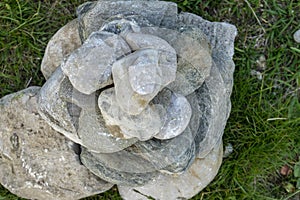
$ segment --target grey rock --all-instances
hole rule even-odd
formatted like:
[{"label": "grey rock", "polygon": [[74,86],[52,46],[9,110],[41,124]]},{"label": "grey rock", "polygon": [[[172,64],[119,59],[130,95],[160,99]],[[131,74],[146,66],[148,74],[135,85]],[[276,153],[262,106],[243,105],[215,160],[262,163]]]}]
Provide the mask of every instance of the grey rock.
[{"label": "grey rock", "polygon": [[[114,63],[112,67],[112,72],[113,76],[117,102],[122,109],[129,114],[134,115],[140,114],[148,105],[151,100],[155,97],[164,85],[169,78],[165,78],[168,74],[162,74],[162,70],[163,66],[159,65],[161,56],[161,52],[157,50],[153,49],[142,49],[136,51],[121,59]],[[141,82],[141,88],[138,86]],[[172,71],[169,75],[172,76]],[[148,92],[152,92],[148,94]]]},{"label": "grey rock", "polygon": [[144,18],[152,24],[144,24],[144,26],[158,26],[173,27],[177,19],[177,6],[175,3],[160,1],[142,1],[106,1],[88,2],[82,5],[77,9],[77,13],[79,24],[79,28],[81,39],[84,41],[93,32],[100,30],[103,25],[113,16],[135,16],[136,21],[140,21],[140,18]]},{"label": "grey rock", "polygon": [[188,169],[193,162],[196,154],[196,149],[193,135],[188,127],[187,129],[178,136],[174,138],[168,140],[164,140],[152,139],[144,142],[140,141],[135,143],[133,151],[137,153],[150,162],[155,168],[157,170],[163,173],[172,174],[179,174],[183,172]]},{"label": "grey rock", "polygon": [[130,115],[121,109],[117,102],[114,88],[111,88],[104,91],[100,94],[98,103],[102,114],[106,124],[109,127],[116,127],[120,130],[121,138],[136,138],[142,141],[148,140],[158,133],[162,125],[162,120],[160,115],[160,111],[161,107],[157,105],[148,105],[144,111],[137,115]]},{"label": "grey rock", "polygon": [[163,39],[169,43],[176,51],[178,59],[177,66],[176,78],[174,82],[170,83],[167,87],[175,92],[186,96],[190,94],[200,87],[204,81],[209,75],[212,63],[211,52],[206,37],[199,28],[181,27],[174,30],[164,28],[152,27],[144,27],[140,29],[142,33],[154,35],[159,37]]},{"label": "grey rock", "polygon": [[300,43],[300,29],[296,31],[293,35],[294,40],[298,43]]},{"label": "grey rock", "polygon": [[78,27],[78,21],[76,20],[72,20],[72,21],[68,23],[56,32],[56,34],[52,37],[47,46],[45,52],[41,65],[41,70],[43,74],[46,79],[49,79],[52,74],[56,69],[59,65],[60,66],[64,59],[66,57],[73,51],[78,48],[81,44],[81,40],[79,36]]},{"label": "grey rock", "polygon": [[0,101],[0,165],[0,183],[14,194],[27,199],[68,200],[79,199],[103,192],[111,188],[113,184],[106,182],[89,172],[79,161],[79,153],[80,147],[59,133],[53,130],[40,116],[37,109],[37,98],[40,87],[32,87],[4,97]]},{"label": "grey rock", "polygon": [[41,89],[39,96],[39,112],[43,119],[53,128],[64,135],[71,140],[86,147],[91,149],[91,151],[109,153],[119,151],[131,145],[137,141],[136,139],[126,140],[120,140],[109,133],[109,131],[105,126],[105,124],[98,107],[98,93],[94,93],[90,95],[83,94],[73,88],[70,82],[59,67]]},{"label": "grey rock", "polygon": [[103,118],[101,114],[99,109],[93,111],[91,110],[87,110],[83,109],[80,115],[79,120],[79,124],[78,135],[81,141],[81,144],[93,152],[104,153],[110,153],[117,152],[137,142],[137,138],[124,139],[122,133],[117,126],[106,126]]},{"label": "grey rock", "polygon": [[207,39],[211,47],[212,55],[213,60],[220,71],[225,83],[228,96],[230,96],[232,90],[233,82],[233,74],[235,67],[234,63],[233,63],[232,59],[234,52],[234,41],[237,34],[237,30],[235,26],[227,23],[221,22],[212,22],[205,20],[199,16],[191,13],[182,12],[179,15],[178,23],[187,26],[191,26],[199,28],[203,32]]},{"label": "grey rock", "polygon": [[162,120],[163,125],[160,130],[159,133],[154,136],[155,138],[160,139],[170,139],[175,137],[182,133],[187,127],[190,121],[192,114],[192,110],[191,106],[188,101],[185,97],[179,94],[174,93],[167,89],[165,89],[159,93],[153,100],[152,102],[156,104],[162,104],[162,107],[165,107],[166,111],[166,114],[165,114],[163,119]]},{"label": "grey rock", "polygon": [[148,200],[149,198],[153,199],[162,200],[167,200],[190,199],[198,193],[210,183],[216,175],[218,171],[222,161],[222,157],[223,151],[222,145],[218,144],[205,158],[201,158],[197,157],[194,162],[188,170],[182,174],[178,176],[173,176],[164,174],[160,174],[155,179],[140,187],[133,187],[119,186],[118,184],[118,189],[120,194],[124,200]]},{"label": "grey rock", "polygon": [[112,183],[120,185],[133,186],[140,186],[155,178],[158,174],[153,167],[150,162],[144,159],[140,156],[132,152],[130,148],[114,153],[110,154],[106,154],[94,153],[88,151],[84,147],[80,156],[81,160],[86,167],[96,175],[105,180]]},{"label": "grey rock", "polygon": [[195,91],[195,95],[197,96],[198,107],[194,107],[200,109],[195,111],[200,116],[200,123],[198,129],[194,134],[194,138],[198,154],[198,157],[203,158],[207,155],[221,138],[226,124],[227,117],[227,110],[228,108],[226,104],[229,99],[226,93],[225,83],[224,82],[218,68],[214,64],[209,77],[198,90]]},{"label": "grey rock", "polygon": [[[53,128],[57,131],[63,134],[68,138],[73,141],[80,144],[81,142],[77,134],[77,130],[78,124],[74,124],[79,121],[75,119],[76,115],[69,112],[74,110],[75,106],[69,103],[61,98],[61,90],[70,90],[73,88],[64,88],[64,84],[67,80],[67,77],[63,73],[59,66],[56,70],[48,80],[43,86],[40,91],[38,101],[38,107],[39,113],[44,120]],[[81,111],[77,108],[78,112]]]},{"label": "grey rock", "polygon": [[112,65],[118,58],[123,56],[131,51],[131,50],[124,40],[119,36],[115,34],[107,32],[93,32],[89,37],[84,43],[84,44],[73,52],[61,66],[62,69],[65,75],[67,75],[70,81],[75,88],[82,93],[86,94],[90,94],[108,85],[112,84],[111,73],[111,69]]}]

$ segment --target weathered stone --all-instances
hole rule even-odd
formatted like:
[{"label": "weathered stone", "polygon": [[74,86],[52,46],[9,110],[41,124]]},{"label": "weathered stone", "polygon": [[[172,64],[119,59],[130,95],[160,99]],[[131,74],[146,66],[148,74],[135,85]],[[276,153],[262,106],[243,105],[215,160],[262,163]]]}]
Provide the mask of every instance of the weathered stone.
[{"label": "weathered stone", "polygon": [[62,69],[65,75],[67,75],[70,81],[75,88],[82,93],[86,94],[90,94],[108,85],[112,84],[111,73],[111,68],[116,59],[132,51],[131,50],[123,39],[119,36],[115,34],[107,32],[95,32],[89,36],[89,37],[84,43],[84,44],[73,52],[61,66]]},{"label": "weathered stone", "polygon": [[59,133],[53,130],[40,116],[37,109],[37,98],[40,87],[32,87],[4,97],[0,101],[0,165],[0,183],[13,193],[21,197],[30,199],[65,200],[70,200],[79,199],[103,192],[111,188],[113,184],[105,182],[91,173],[80,163],[79,159],[80,147]]},{"label": "weathered stone", "polygon": [[141,28],[141,32],[147,34],[155,35],[163,39],[169,43],[176,51],[178,57],[176,77],[175,81],[166,86],[175,92],[186,96],[190,94],[200,87],[204,81],[209,75],[212,63],[211,52],[206,37],[200,29],[196,28],[184,27],[180,27],[179,30],[173,30],[164,28],[152,27],[145,27]]},{"label": "weathered stone", "polygon": [[124,200],[148,200],[149,198],[153,199],[162,200],[167,200],[190,199],[198,193],[212,181],[216,175],[218,171],[222,161],[223,147],[219,143],[205,158],[201,158],[197,157],[194,162],[188,170],[182,174],[176,176],[161,174],[153,180],[140,187],[133,187],[119,186],[118,184],[118,189],[120,194]]},{"label": "weathered stone", "polygon": [[178,16],[178,23],[186,26],[190,26],[198,28],[203,32],[206,37],[209,44],[210,44],[212,55],[213,60],[219,69],[224,80],[228,96],[230,96],[232,90],[233,82],[233,74],[235,67],[234,63],[232,59],[234,52],[234,39],[237,34],[237,30],[235,26],[227,23],[221,22],[212,22],[205,20],[199,16],[191,13],[182,12]]},{"label": "weathered stone", "polygon": [[158,133],[162,126],[162,120],[160,114],[161,113],[160,109],[164,109],[157,105],[148,105],[144,111],[137,115],[130,115],[122,110],[118,104],[116,98],[115,91],[112,87],[102,92],[100,96],[98,101],[101,112],[105,120],[107,127],[115,128],[119,129],[121,134],[121,138],[136,138],[143,141],[148,140]]},{"label": "weathered stone", "polygon": [[196,149],[193,135],[188,127],[183,133],[176,137],[168,140],[163,140],[153,139],[143,142],[139,142],[135,143],[133,151],[137,153],[150,162],[155,168],[161,172],[169,174],[179,174],[183,172],[188,169],[188,168],[192,163],[195,157],[195,151]]},{"label": "weathered stone", "polygon": [[79,125],[78,134],[81,140],[81,144],[87,148],[91,151],[101,153],[111,153],[119,151],[133,144],[138,141],[136,138],[132,138],[128,139],[122,138],[122,132],[116,126],[106,127],[104,120],[101,114],[99,109],[96,109],[96,111],[88,110],[83,109],[80,116],[79,121]]},{"label": "weathered stone", "polygon": [[51,39],[48,43],[41,65],[41,70],[43,74],[46,79],[49,79],[52,74],[56,69],[59,65],[60,66],[64,59],[66,57],[73,51],[78,48],[81,44],[81,41],[79,36],[78,27],[78,21],[76,20],[72,20],[72,21],[68,23],[60,29],[57,32]]},{"label": "weathered stone", "polygon": [[[138,50],[131,54],[119,60],[113,64],[112,71],[114,82],[117,102],[124,111],[132,115],[136,115],[141,113],[148,105],[148,104],[168,82],[167,79],[168,73],[164,74],[162,73],[167,71],[161,69],[165,67],[158,64],[164,61],[160,60],[165,56],[162,56],[162,52],[154,49],[141,49],[143,50]],[[170,76],[172,76],[172,72],[170,72]],[[176,64],[175,69],[176,71]]]},{"label": "weathered stone", "polygon": [[[135,16],[136,22],[141,22],[138,26],[162,26],[170,28],[174,26],[177,19],[177,5],[171,2],[157,1],[106,1],[88,2],[82,5],[77,9],[77,13],[79,24],[79,29],[81,38],[83,41],[93,32],[100,30],[103,25],[113,16]],[[144,24],[142,19],[144,18],[152,24]]]},{"label": "weathered stone", "polygon": [[38,105],[39,109],[39,113],[44,120],[53,128],[57,131],[63,134],[71,140],[77,143],[81,143],[77,133],[76,127],[78,127],[78,124],[74,124],[78,120],[74,120],[75,114],[70,113],[70,111],[73,111],[74,106],[61,98],[61,94],[60,89],[65,91],[73,88],[65,88],[63,83],[67,81],[67,77],[63,73],[59,66],[47,82],[43,86],[39,94]]},{"label": "weathered stone", "polygon": [[96,175],[105,180],[112,183],[120,185],[133,186],[138,186],[142,185],[155,178],[158,174],[153,167],[150,162],[144,159],[140,156],[126,149],[115,153],[109,154],[102,154],[89,152],[87,149],[83,148],[82,152],[80,156],[81,160],[86,167]]},{"label": "weathered stone", "polygon": [[225,84],[220,73],[218,68],[214,65],[213,65],[210,76],[204,83],[201,88],[195,91],[195,93],[198,99],[199,109],[195,112],[199,113],[200,119],[200,124],[198,128],[198,131],[194,133],[196,146],[198,151],[199,151],[198,156],[204,158],[212,149],[221,138],[226,124],[227,116],[227,105],[226,105],[228,98],[226,93]]},{"label": "weathered stone", "polygon": [[185,130],[189,123],[191,118],[192,112],[191,106],[190,105],[187,99],[183,96],[179,94],[174,93],[167,89],[165,89],[157,95],[153,100],[152,102],[156,104],[162,104],[162,107],[165,107],[166,111],[166,115],[164,117],[162,121],[163,127],[162,125],[161,129],[158,134],[154,136],[155,138],[160,139],[170,139],[175,137],[182,133]]}]

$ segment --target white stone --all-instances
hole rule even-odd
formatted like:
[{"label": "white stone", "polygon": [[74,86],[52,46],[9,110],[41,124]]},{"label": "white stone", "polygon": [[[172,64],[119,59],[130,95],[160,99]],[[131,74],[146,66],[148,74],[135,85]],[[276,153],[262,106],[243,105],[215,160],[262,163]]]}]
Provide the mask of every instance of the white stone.
[{"label": "white stone", "polygon": [[105,121],[106,125],[109,127],[118,127],[121,132],[121,138],[137,138],[142,141],[148,140],[158,133],[162,125],[161,113],[164,112],[160,109],[164,109],[158,105],[148,105],[144,110],[144,111],[137,115],[130,115],[122,110],[118,104],[116,98],[115,91],[112,87],[102,92],[99,97],[98,104]]},{"label": "white stone", "polygon": [[112,83],[111,76],[111,69],[112,65],[119,57],[123,56],[131,51],[131,50],[123,39],[119,36],[115,34],[106,32],[93,32],[80,48],[76,49],[67,59],[62,65],[61,67],[65,75],[67,75],[70,81],[75,88],[82,93],[86,94],[90,94]]}]

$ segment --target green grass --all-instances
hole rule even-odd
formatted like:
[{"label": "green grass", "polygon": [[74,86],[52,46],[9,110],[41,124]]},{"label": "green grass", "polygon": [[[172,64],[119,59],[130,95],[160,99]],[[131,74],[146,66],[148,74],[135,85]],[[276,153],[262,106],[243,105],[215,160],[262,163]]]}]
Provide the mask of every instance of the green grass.
[{"label": "green grass", "polygon": [[[296,188],[296,178],[291,174],[285,177],[279,173],[282,166],[287,165],[292,169],[299,159],[300,153],[300,47],[292,38],[293,33],[300,28],[300,2],[293,0],[203,0],[175,0],[181,10],[197,14],[211,21],[224,21],[236,25],[239,33],[236,39],[234,60],[236,64],[236,68],[232,98],[232,111],[224,135],[224,144],[232,143],[234,149],[233,153],[225,159],[217,176],[213,182],[193,199],[226,199],[230,200],[241,199],[291,199],[300,193]],[[48,40],[64,24],[75,17],[75,7],[85,1],[79,0],[60,1],[48,0],[39,1],[25,0],[2,0],[0,4],[0,97],[25,88],[30,85],[43,85],[44,79],[39,70],[40,63]],[[262,71],[261,81],[251,74],[251,70],[257,70],[257,61],[262,54],[266,57],[266,69]],[[114,199],[121,199],[114,188],[106,193],[91,197],[85,200]],[[20,199],[11,194],[5,189],[0,187],[0,199]]]}]

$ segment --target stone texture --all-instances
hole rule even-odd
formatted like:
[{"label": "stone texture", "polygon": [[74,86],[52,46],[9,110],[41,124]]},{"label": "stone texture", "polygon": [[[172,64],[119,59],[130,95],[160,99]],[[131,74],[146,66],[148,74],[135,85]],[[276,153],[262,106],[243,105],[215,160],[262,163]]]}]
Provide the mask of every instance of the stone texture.
[{"label": "stone texture", "polygon": [[75,88],[82,93],[86,94],[90,94],[108,85],[112,84],[111,73],[111,69],[112,65],[118,58],[123,56],[131,51],[131,50],[124,40],[119,36],[115,34],[107,32],[101,31],[103,32],[96,32],[92,33],[89,37],[83,44],[83,45],[74,51],[61,66],[62,69],[65,75],[67,75],[70,81]]},{"label": "stone texture", "polygon": [[200,191],[210,183],[216,175],[218,171],[222,161],[223,149],[222,145],[218,144],[205,158],[201,158],[197,157],[194,162],[188,170],[179,176],[175,176],[160,174],[154,180],[149,182],[143,186],[139,187],[135,187],[117,186],[120,194],[124,200],[148,200],[149,198],[163,200],[168,200],[189,199],[196,195]]},{"label": "stone texture", "polygon": [[136,139],[124,140],[120,140],[112,135],[109,130],[105,127],[104,121],[100,113],[97,102],[99,94],[95,93],[88,95],[83,94],[73,88],[70,82],[59,67],[41,89],[39,96],[39,112],[43,119],[53,128],[64,135],[71,140],[86,147],[95,152],[110,153],[119,151],[133,144],[137,141]]},{"label": "stone texture", "polygon": [[99,110],[95,111],[87,110],[84,109],[81,113],[79,120],[79,125],[78,134],[81,140],[81,144],[87,148],[91,151],[101,153],[110,153],[117,152],[137,142],[137,138],[132,138],[128,139],[122,138],[122,133],[118,128],[114,127],[106,127],[104,120]]},{"label": "stone texture", "polygon": [[178,67],[177,68],[176,77],[175,81],[166,86],[175,92],[186,96],[190,94],[200,87],[204,81],[209,75],[212,63],[210,47],[205,36],[200,29],[196,28],[192,28],[184,26],[180,26],[174,30],[170,29],[155,27],[145,27],[141,28],[141,32],[145,34],[149,34],[157,36],[163,39],[169,43],[176,51],[178,59],[177,63]]},{"label": "stone texture", "polygon": [[120,129],[121,138],[136,138],[142,141],[148,140],[158,133],[162,126],[162,121],[160,113],[162,108],[158,105],[148,105],[144,111],[137,115],[130,115],[122,110],[118,104],[116,99],[115,90],[111,88],[104,91],[100,94],[98,103],[105,122],[108,127]]},{"label": "stone texture", "polygon": [[72,200],[86,197],[103,192],[111,188],[113,184],[105,182],[91,173],[80,163],[79,159],[80,147],[62,135],[52,129],[39,115],[37,109],[37,98],[40,87],[32,87],[4,97],[0,101],[0,164],[0,183],[13,193],[21,197],[30,199],[65,200]]},{"label": "stone texture", "polygon": [[60,90],[68,90],[73,88],[65,88],[63,83],[67,81],[67,77],[63,74],[61,69],[59,66],[47,82],[44,84],[39,93],[38,106],[39,113],[44,120],[53,128],[57,131],[63,134],[68,138],[73,141],[80,144],[81,142],[78,136],[77,131],[78,124],[73,123],[79,120],[75,120],[71,112],[73,106],[61,98],[60,94],[61,94]]},{"label": "stone texture", "polygon": [[[160,1],[142,1],[106,1],[88,2],[82,5],[77,9],[77,13],[79,24],[79,30],[81,38],[84,41],[92,32],[100,30],[103,25],[113,16],[134,16],[133,18],[138,22],[140,26],[164,26],[169,28],[174,25],[177,19],[177,6],[175,3]],[[145,18],[150,24],[145,23]]]},{"label": "stone texture", "polygon": [[188,169],[188,168],[192,163],[195,157],[196,153],[196,148],[194,138],[192,133],[188,127],[183,133],[176,137],[168,140],[164,140],[152,139],[144,142],[140,141],[135,143],[133,151],[137,153],[150,162],[155,168],[157,170],[163,173],[172,174],[179,174],[183,172]]},{"label": "stone texture", "polygon": [[63,59],[76,49],[81,45],[81,40],[80,40],[78,28],[79,28],[77,20],[72,20],[72,21],[68,23],[60,29],[57,32],[51,39],[48,43],[45,52],[41,65],[41,70],[43,74],[46,79],[49,79],[51,75],[55,71],[58,66],[60,66],[63,61]]},{"label": "stone texture", "polygon": [[162,125],[160,132],[154,136],[154,137],[158,139],[170,139],[175,137],[182,133],[187,127],[190,121],[192,113],[192,109],[187,99],[182,95],[174,93],[167,89],[165,89],[157,95],[153,100],[152,102],[158,104],[162,104],[162,107],[164,107],[166,111],[166,113],[163,117],[162,121],[163,127]]},{"label": "stone texture", "polygon": [[142,185],[155,178],[158,174],[153,167],[150,162],[144,159],[139,155],[134,153],[130,148],[111,154],[107,154],[93,153],[88,151],[84,147],[80,156],[81,160],[86,167],[96,175],[105,180],[112,183],[120,185],[133,186],[138,186]]}]

